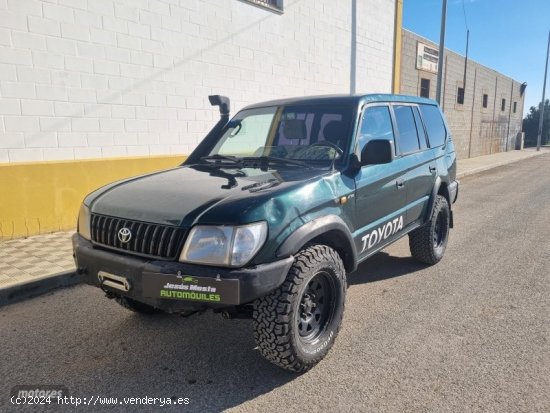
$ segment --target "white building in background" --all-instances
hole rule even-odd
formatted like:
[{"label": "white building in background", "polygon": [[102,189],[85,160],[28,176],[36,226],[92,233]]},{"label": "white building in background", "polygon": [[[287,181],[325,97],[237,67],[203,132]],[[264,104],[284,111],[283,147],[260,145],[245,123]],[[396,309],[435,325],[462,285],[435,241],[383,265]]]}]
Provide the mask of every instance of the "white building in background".
[{"label": "white building in background", "polygon": [[248,103],[290,96],[359,92],[391,92],[399,73],[394,73],[394,56],[399,59],[401,0],[0,0],[0,185],[3,194],[9,194],[10,202],[0,204],[0,239],[74,227],[74,218],[80,201],[87,191],[118,178],[176,164],[192,150],[217,120],[217,109],[210,106],[207,97],[211,94],[222,94],[231,97],[233,113]]},{"label": "white building in background", "polygon": [[[212,125],[214,113],[206,100],[209,93],[230,95],[235,109],[256,101],[289,96],[349,92],[351,87],[360,92],[390,92],[392,87],[395,5],[392,0],[366,0],[357,2],[356,38],[352,40],[352,0],[204,0],[60,0],[56,2],[35,0],[3,0],[0,4],[0,163],[115,157],[188,154]],[[356,44],[355,85],[351,85],[352,42]]]}]

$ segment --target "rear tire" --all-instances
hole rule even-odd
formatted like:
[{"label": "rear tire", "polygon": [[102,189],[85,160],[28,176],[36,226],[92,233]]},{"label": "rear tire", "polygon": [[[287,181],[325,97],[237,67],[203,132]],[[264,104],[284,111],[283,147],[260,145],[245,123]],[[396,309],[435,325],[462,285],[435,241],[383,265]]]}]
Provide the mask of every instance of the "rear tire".
[{"label": "rear tire", "polygon": [[267,360],[282,368],[300,373],[308,370],[324,358],[332,346],[339,331],[343,317],[346,288],[346,272],[341,258],[332,248],[322,245],[311,245],[297,254],[284,282],[281,286],[266,296],[257,299],[254,303],[253,320],[256,342],[261,353]]},{"label": "rear tire", "polygon": [[437,194],[430,219],[425,225],[413,231],[409,235],[409,245],[412,256],[416,259],[424,263],[432,265],[440,261],[443,257],[448,241],[450,225],[450,210],[449,205],[445,197]]},{"label": "rear tire", "polygon": [[127,309],[133,312],[143,314],[155,314],[160,312],[160,310],[146,304],[137,301],[130,298],[126,297],[117,296],[115,299],[118,304]]}]

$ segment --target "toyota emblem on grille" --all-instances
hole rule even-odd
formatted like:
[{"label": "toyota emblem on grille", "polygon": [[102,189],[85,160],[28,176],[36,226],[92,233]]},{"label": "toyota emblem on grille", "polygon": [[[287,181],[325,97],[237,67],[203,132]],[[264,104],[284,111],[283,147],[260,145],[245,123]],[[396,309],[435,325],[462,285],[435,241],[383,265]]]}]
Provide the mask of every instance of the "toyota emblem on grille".
[{"label": "toyota emblem on grille", "polygon": [[118,238],[121,243],[128,243],[130,240],[132,236],[130,229],[123,227],[118,232]]}]

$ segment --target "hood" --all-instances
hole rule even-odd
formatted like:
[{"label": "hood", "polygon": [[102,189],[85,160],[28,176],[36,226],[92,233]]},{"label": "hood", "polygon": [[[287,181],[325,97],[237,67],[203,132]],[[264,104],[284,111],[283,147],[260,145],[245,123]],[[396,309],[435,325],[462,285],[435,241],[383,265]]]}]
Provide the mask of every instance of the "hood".
[{"label": "hood", "polygon": [[129,179],[105,186],[89,195],[85,201],[93,213],[165,225],[190,226],[196,222],[207,223],[229,223],[236,224],[250,222],[256,220],[248,213],[256,206],[306,183],[328,174],[327,170],[293,168],[264,171],[255,168],[231,169],[223,169],[207,165],[186,166]]}]

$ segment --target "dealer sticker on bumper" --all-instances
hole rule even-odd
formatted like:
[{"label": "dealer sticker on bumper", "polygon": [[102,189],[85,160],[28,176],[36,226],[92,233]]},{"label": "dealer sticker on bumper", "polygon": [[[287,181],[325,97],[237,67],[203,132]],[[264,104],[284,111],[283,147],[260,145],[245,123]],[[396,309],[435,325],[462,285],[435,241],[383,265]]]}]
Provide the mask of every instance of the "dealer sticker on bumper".
[{"label": "dealer sticker on bumper", "polygon": [[142,278],[143,292],[144,297],[167,299],[201,302],[217,304],[239,304],[239,280],[235,279],[229,279],[199,277],[184,275],[176,275],[162,274],[144,273]]}]

